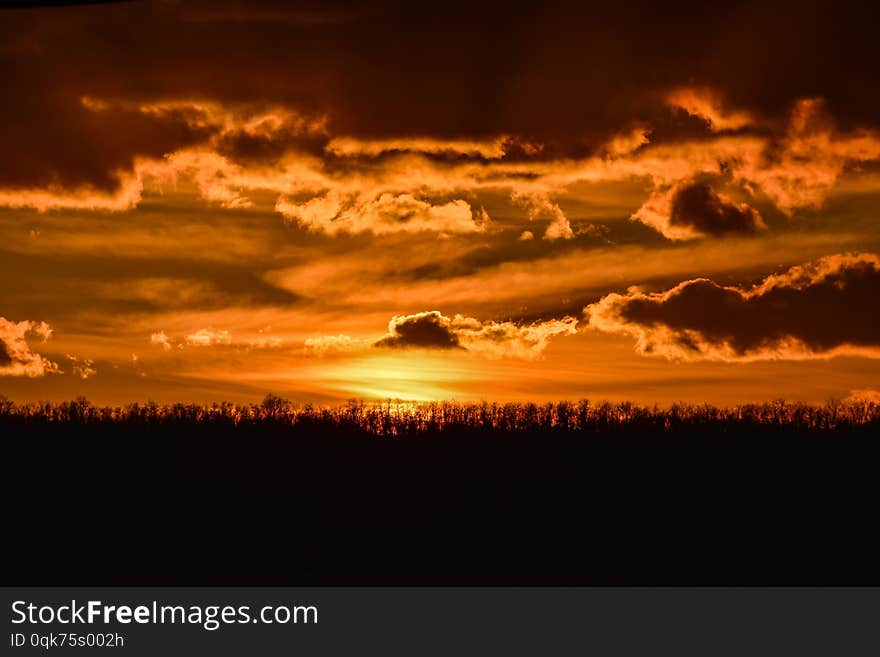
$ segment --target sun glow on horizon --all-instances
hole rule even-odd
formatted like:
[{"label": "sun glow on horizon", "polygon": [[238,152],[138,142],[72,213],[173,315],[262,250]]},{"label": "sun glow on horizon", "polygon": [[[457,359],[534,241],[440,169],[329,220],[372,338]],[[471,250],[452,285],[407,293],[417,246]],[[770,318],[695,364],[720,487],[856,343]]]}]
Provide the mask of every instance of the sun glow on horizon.
[{"label": "sun glow on horizon", "polygon": [[389,354],[379,353],[335,362],[323,363],[315,366],[308,375],[325,388],[353,396],[371,399],[397,399],[418,402],[425,402],[464,397],[461,384],[474,379],[473,375],[465,365],[453,357],[416,351]]}]

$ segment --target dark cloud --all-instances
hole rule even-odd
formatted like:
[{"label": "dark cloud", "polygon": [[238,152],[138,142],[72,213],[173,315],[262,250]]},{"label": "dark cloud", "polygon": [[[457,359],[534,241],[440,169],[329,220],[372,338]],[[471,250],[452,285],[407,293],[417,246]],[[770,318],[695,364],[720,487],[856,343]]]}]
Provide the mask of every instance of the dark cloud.
[{"label": "dark cloud", "polygon": [[641,352],[688,360],[708,359],[723,360],[826,357],[838,353],[858,353],[880,356],[880,324],[877,320],[876,300],[880,289],[880,257],[873,254],[830,256],[767,278],[753,288],[726,287],[707,279],[689,280],[663,293],[629,292],[625,294],[612,294],[585,308],[592,326],[600,330],[633,335]]},{"label": "dark cloud", "polygon": [[268,135],[251,135],[240,131],[236,133],[222,136],[217,145],[218,152],[227,157],[239,162],[250,162],[273,163],[280,159],[289,146],[284,140]]},{"label": "dark cloud", "polygon": [[206,130],[190,125],[183,116],[171,114],[161,117],[149,116],[133,110],[117,109],[104,112],[95,112],[82,105],[79,99],[72,101],[52,95],[45,97],[19,94],[14,103],[7,103],[0,124],[0,187],[15,189],[30,188],[57,189],[89,188],[99,192],[114,192],[120,187],[124,174],[132,172],[137,157],[159,158],[172,151],[204,141]]},{"label": "dark cloud", "polygon": [[548,1],[525,8],[498,2],[449,2],[442,5],[365,0],[360,2],[288,3],[135,3],[7,12],[1,29],[5,77],[17,69],[33,94],[46,100],[40,116],[59,111],[80,94],[141,99],[195,97],[239,102],[257,99],[299,105],[330,114],[342,133],[363,135],[486,135],[504,133],[532,135],[553,144],[591,146],[630,119],[650,119],[656,111],[651,93],[691,81],[725,87],[732,103],[782,115],[796,96],[828,96],[835,114],[864,123],[880,114],[880,96],[873,81],[879,56],[872,44],[875,9],[847,7],[847,3],[803,2],[794,13],[783,3],[735,2],[711,5],[695,2],[672,13],[649,1],[603,4]]},{"label": "dark cloud", "polygon": [[0,341],[0,368],[4,368],[12,364],[12,357],[10,352],[6,345],[5,341]]},{"label": "dark cloud", "polygon": [[102,4],[106,4],[120,2],[128,2],[132,0],[4,0],[0,5],[0,9],[33,8],[44,8],[81,5]]},{"label": "dark cloud", "polygon": [[694,181],[677,188],[672,197],[670,209],[669,222],[672,226],[693,229],[701,234],[710,236],[737,235],[751,235],[766,227],[758,211],[744,203],[738,203],[716,193],[708,181]]},{"label": "dark cloud", "polygon": [[389,330],[387,335],[374,344],[378,347],[401,348],[410,347],[436,349],[458,349],[462,347],[449,319],[445,317],[438,311],[430,311],[407,316],[400,316],[393,318],[389,324]]}]

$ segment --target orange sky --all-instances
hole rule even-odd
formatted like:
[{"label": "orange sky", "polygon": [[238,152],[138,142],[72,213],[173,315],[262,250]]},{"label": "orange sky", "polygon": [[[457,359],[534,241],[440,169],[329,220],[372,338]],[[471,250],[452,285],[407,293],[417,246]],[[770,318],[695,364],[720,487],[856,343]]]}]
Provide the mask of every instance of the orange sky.
[{"label": "orange sky", "polygon": [[[560,4],[537,18],[450,9],[429,26],[393,2],[290,7],[263,2],[246,9],[234,3],[122,3],[118,5],[4,11],[4,88],[10,91],[0,126],[0,394],[19,401],[86,396],[95,402],[255,400],[271,391],[298,401],[328,403],[350,398],[546,400],[583,397],[667,404],[678,400],[724,404],[782,398],[821,402],[880,389],[880,329],[875,308],[880,279],[876,208],[880,193],[880,127],[870,120],[874,91],[853,102],[862,71],[858,66],[842,82],[823,51],[769,60],[764,80],[742,81],[743,59],[730,44],[773,28],[776,18],[743,8],[735,15],[692,17],[715,25],[692,42],[690,56],[653,55],[644,41],[652,29],[698,30],[699,24],[625,22],[618,15],[592,16]],[[443,25],[467,32],[497,26],[489,40],[509,39],[508,50],[442,40]],[[553,39],[566,19],[595,38],[558,47]],[[602,49],[620,41],[640,44],[610,59]],[[804,10],[802,32],[819,29],[821,14]],[[544,51],[522,41],[527,17]],[[399,39],[373,42],[377,30],[397,34]],[[791,34],[770,47],[790,53]]]}]

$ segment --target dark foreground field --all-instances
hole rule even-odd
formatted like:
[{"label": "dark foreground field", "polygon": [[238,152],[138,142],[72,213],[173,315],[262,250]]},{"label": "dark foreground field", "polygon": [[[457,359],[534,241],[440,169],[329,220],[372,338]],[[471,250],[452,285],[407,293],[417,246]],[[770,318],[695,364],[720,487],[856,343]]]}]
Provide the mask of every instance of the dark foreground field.
[{"label": "dark foreground field", "polygon": [[702,407],[652,411],[626,405],[480,406],[370,407],[355,403],[333,412],[292,408],[269,397],[263,406],[93,408],[83,401],[56,406],[20,407],[0,402],[4,473],[3,584],[880,584],[880,434],[880,407],[868,404],[816,408],[778,404],[723,411]]}]

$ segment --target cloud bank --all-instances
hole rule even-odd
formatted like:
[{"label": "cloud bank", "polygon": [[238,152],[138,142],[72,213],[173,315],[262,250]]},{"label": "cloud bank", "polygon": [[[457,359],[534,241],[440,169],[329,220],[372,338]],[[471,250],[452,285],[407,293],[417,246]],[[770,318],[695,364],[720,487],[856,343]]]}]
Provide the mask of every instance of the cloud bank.
[{"label": "cloud bank", "polygon": [[636,338],[636,351],[681,360],[747,361],[773,359],[814,359],[848,354],[880,357],[880,325],[877,321],[876,301],[880,288],[880,258],[875,254],[838,254],[789,269],[781,274],[769,276],[751,288],[724,286],[705,278],[685,281],[665,292],[647,293],[632,289],[624,294],[610,294],[585,308],[590,326],[600,331],[630,335]]},{"label": "cloud bank", "polygon": [[[275,212],[309,230],[333,236],[431,231],[450,234],[481,233],[488,227],[488,216],[476,199],[484,192],[504,193],[532,219],[550,221],[543,234],[547,240],[572,239],[578,234],[559,202],[575,185],[647,180],[648,198],[631,216],[673,240],[755,234],[766,226],[753,204],[731,199],[724,190],[736,190],[737,196],[769,203],[785,214],[818,209],[844,173],[880,159],[880,132],[870,127],[839,129],[821,98],[798,99],[785,121],[759,117],[750,112],[728,109],[708,90],[684,88],[674,92],[666,102],[707,123],[711,130],[673,135],[652,132],[649,122],[637,128],[612,130],[587,154],[566,153],[564,149],[547,149],[523,136],[500,135],[479,140],[420,136],[377,139],[337,135],[326,116],[291,106],[179,100],[141,103],[85,97],[76,111],[104,129],[137,129],[150,138],[143,145],[110,132],[96,141],[118,143],[119,151],[104,159],[99,148],[80,154],[83,166],[47,178],[40,174],[0,177],[0,206],[121,212],[139,205],[146,190],[160,191],[183,182],[191,183],[202,201],[229,209],[252,207],[254,195],[273,194]],[[55,166],[47,153],[45,167]]]}]

